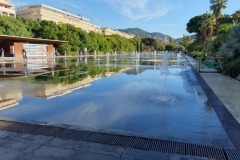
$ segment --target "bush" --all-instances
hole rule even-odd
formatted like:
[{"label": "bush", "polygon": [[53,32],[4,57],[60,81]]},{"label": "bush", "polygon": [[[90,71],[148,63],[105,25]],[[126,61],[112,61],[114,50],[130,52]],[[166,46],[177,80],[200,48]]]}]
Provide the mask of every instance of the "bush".
[{"label": "bush", "polygon": [[240,80],[240,73],[237,78],[236,76],[236,78],[239,82]]},{"label": "bush", "polygon": [[223,73],[232,77],[233,78],[235,78],[239,76],[240,74],[240,57],[239,59],[232,61],[226,64],[223,69]]},{"label": "bush", "polygon": [[204,54],[201,52],[193,52],[188,54],[194,58],[202,57]]}]

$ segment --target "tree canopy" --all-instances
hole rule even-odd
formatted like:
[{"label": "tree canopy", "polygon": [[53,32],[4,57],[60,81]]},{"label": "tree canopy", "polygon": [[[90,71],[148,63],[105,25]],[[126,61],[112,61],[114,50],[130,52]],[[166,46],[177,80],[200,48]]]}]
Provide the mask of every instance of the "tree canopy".
[{"label": "tree canopy", "polygon": [[135,38],[131,39],[127,39],[118,35],[111,35],[106,36],[98,33],[92,32],[88,33],[79,28],[69,24],[57,24],[52,21],[47,21],[45,20],[41,21],[37,21],[21,18],[13,18],[4,16],[0,16],[0,34],[4,35],[19,36],[36,38],[40,38],[57,40],[61,40],[68,41],[68,43],[57,46],[57,49],[60,54],[63,54],[65,49],[69,53],[77,53],[75,52],[82,49],[87,48],[89,52],[97,51],[106,52],[113,52],[118,51],[127,52],[131,52],[136,50],[136,42],[141,40]]}]

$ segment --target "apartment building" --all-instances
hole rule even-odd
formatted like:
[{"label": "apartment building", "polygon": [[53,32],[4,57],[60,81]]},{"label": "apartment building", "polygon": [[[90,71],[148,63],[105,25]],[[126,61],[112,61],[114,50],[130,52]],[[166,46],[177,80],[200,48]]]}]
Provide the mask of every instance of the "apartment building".
[{"label": "apartment building", "polygon": [[17,10],[16,15],[19,17],[35,20],[41,21],[42,20],[46,20],[53,21],[58,24],[61,23],[68,23],[80,28],[85,31],[88,32],[92,31],[95,32],[101,33],[101,29],[100,26],[95,25],[90,22],[90,20],[84,17],[72,14],[65,10],[58,9],[53,7],[42,4],[34,4],[32,5],[26,5],[18,7]]},{"label": "apartment building", "polygon": [[0,0],[0,15],[12,17],[15,17],[16,16],[14,8],[15,7],[14,4],[10,3],[10,0]]},{"label": "apartment building", "polygon": [[120,35],[118,36],[124,37],[128,39],[130,39],[134,37],[136,35],[127,34],[129,33],[121,32],[121,31],[108,28],[100,28],[102,29],[102,33],[105,35],[115,35],[113,34]]}]

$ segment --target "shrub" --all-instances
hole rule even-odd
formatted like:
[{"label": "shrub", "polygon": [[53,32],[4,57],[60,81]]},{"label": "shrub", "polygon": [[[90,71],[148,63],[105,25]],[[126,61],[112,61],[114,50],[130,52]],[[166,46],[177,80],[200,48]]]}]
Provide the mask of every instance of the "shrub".
[{"label": "shrub", "polygon": [[237,78],[236,76],[236,78],[239,82],[240,80],[240,73]]},{"label": "shrub", "polygon": [[240,74],[240,57],[239,59],[232,61],[231,61],[224,66],[223,69],[223,73],[232,77],[233,78],[235,78],[239,76]]}]

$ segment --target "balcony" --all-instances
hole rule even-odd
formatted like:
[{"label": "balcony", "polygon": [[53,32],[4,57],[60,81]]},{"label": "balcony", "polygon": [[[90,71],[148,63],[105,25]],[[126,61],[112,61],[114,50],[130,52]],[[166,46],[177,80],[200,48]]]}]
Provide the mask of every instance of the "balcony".
[{"label": "balcony", "polygon": [[8,14],[15,15],[15,13],[14,9],[4,8],[0,8],[0,12],[2,12],[4,14]]}]

